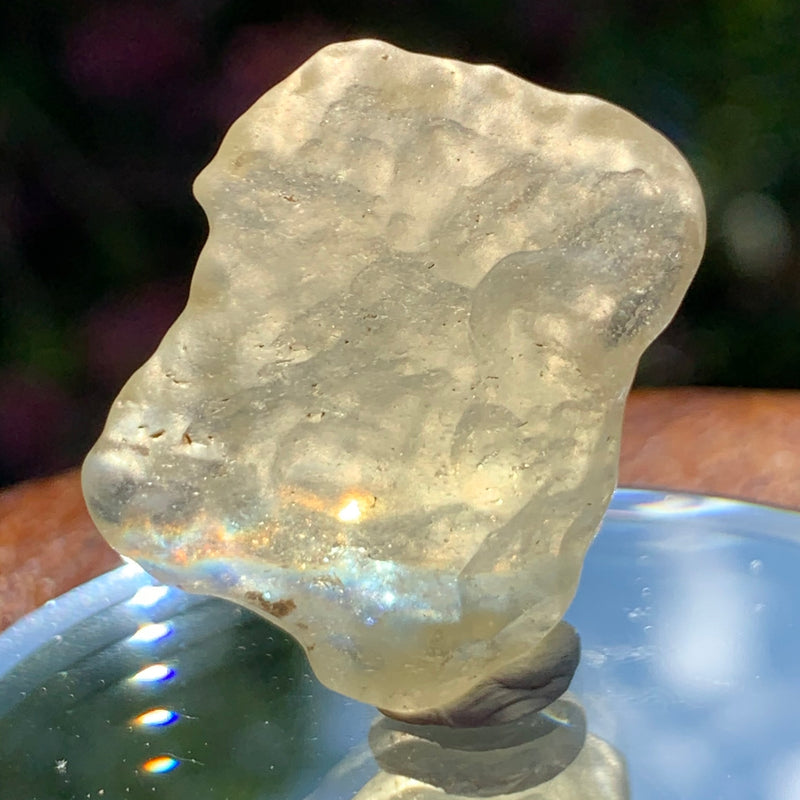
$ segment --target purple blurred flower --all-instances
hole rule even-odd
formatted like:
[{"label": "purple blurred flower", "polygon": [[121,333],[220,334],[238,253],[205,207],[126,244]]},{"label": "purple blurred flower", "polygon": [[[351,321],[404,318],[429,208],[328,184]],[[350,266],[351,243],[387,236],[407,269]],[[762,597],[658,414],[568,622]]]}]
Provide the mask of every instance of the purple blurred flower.
[{"label": "purple blurred flower", "polygon": [[571,48],[575,46],[582,28],[591,18],[591,14],[581,11],[574,3],[563,0],[516,0],[510,7],[510,20],[519,36],[527,43],[535,62],[541,65],[560,64],[567,57]]},{"label": "purple blurred flower", "polygon": [[69,76],[77,89],[85,94],[95,96],[128,96],[159,87],[163,81],[187,71],[200,55],[199,37],[191,22],[174,9],[133,0],[95,5],[88,14],[67,30],[64,45],[64,55]]},{"label": "purple blurred flower", "polygon": [[0,470],[9,475],[23,475],[33,477],[47,474],[69,466],[69,457],[65,455],[65,429],[75,416],[74,403],[57,384],[44,376],[14,368],[7,368],[0,373]]}]

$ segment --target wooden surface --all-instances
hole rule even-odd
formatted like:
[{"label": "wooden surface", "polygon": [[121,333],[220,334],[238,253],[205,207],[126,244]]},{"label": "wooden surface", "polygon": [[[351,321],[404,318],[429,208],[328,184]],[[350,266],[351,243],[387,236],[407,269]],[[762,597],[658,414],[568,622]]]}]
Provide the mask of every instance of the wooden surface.
[{"label": "wooden surface", "polygon": [[[624,425],[620,474],[620,485],[661,488],[720,495],[800,509],[800,392],[777,392],[685,388],[635,391],[629,399]],[[50,478],[24,483],[0,492],[0,630],[47,600],[115,566],[120,560],[95,530],[82,501],[78,470]]]},{"label": "wooden surface", "polygon": [[800,509],[800,392],[681,388],[635,391],[630,396],[626,410],[620,461],[620,485],[671,489],[743,499],[765,504]]},{"label": "wooden surface", "polygon": [[75,470],[55,477],[23,483],[0,493],[0,631],[21,616],[50,599],[119,564],[121,560],[100,535],[89,517],[81,494],[79,471]]}]

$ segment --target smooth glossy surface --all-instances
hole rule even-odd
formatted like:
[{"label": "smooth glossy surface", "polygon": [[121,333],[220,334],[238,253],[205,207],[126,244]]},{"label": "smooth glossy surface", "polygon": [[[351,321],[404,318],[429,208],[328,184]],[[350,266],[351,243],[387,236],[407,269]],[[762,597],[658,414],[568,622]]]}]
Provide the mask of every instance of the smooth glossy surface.
[{"label": "smooth glossy surface", "polygon": [[[323,689],[311,676],[300,650],[268,623],[221,601],[200,599],[157,584],[134,566],[127,566],[54,601],[0,636],[0,786],[13,798],[219,798],[350,800],[369,781],[378,781],[378,767],[366,743],[375,711]],[[584,656],[573,685],[573,697],[583,705],[590,737],[624,756],[633,800],[797,800],[800,796],[800,621],[800,514],[716,499],[620,490],[616,494],[599,535],[589,553],[579,591],[566,617],[582,632]]]},{"label": "smooth glossy surface", "polygon": [[499,69],[406,52],[381,41],[355,41],[328,46],[259,100],[234,124],[194,189],[211,222],[209,240],[198,261],[188,305],[148,363],[126,385],[110,412],[106,429],[84,464],[83,483],[89,511],[111,544],[166,582],[232,599],[271,619],[301,642],[319,679],[333,689],[399,713],[449,704],[528,653],[557,625],[574,594],[584,557],[616,483],[622,410],[640,354],[672,317],[698,265],[704,244],[705,218],[700,188],[686,161],[664,137],[628,112],[596,98],[548,91]]},{"label": "smooth glossy surface", "polygon": [[360,706],[323,689],[310,675],[303,653],[286,635],[245,610],[217,600],[197,597],[159,584],[134,565],[127,565],[53,601],[0,636],[0,797],[24,800],[151,798],[302,798],[318,784],[321,775],[363,742],[375,709]]}]

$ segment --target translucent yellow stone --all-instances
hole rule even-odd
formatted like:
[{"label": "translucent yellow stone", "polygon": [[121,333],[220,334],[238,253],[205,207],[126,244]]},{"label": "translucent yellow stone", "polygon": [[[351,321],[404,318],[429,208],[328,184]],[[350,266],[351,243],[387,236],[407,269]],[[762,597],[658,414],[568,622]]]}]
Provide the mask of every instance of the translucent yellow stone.
[{"label": "translucent yellow stone", "polygon": [[302,642],[320,680],[342,693],[400,713],[453,701],[533,647],[560,621],[575,591],[584,555],[615,486],[622,408],[640,353],[671,318],[697,266],[704,243],[704,203],[690,167],[667,140],[632,115],[597,98],[546,91],[497,68],[408,53],[379,41],[357,41],[328,46],[264,96],[234,124],[194,189],[211,222],[208,243],[199,258],[187,307],[149,361],[128,381],[111,410],[106,428],[83,466],[84,492],[94,520],[113,546],[165,581],[235,600],[271,618]]}]

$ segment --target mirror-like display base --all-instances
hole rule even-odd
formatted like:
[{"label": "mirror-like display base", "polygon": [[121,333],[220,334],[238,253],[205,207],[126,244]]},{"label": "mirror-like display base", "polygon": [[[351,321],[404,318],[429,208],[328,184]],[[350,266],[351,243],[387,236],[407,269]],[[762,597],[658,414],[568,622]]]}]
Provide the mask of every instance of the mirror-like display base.
[{"label": "mirror-like display base", "polygon": [[[320,687],[309,670],[300,648],[262,620],[221,600],[205,599],[159,585],[132,563],[56,599],[0,635],[0,797],[57,799],[201,798],[349,800],[359,798],[462,797],[418,786],[412,778],[386,773],[394,756],[381,756],[382,771],[369,745],[378,753],[380,735],[398,737],[374,724],[379,715],[373,710]],[[555,777],[534,763],[546,780],[524,794],[505,797],[581,798],[580,787],[591,788],[591,797],[626,797],[626,770],[630,796],[639,800],[763,798],[765,800],[800,798],[800,514],[698,496],[619,490],[587,559],[580,588],[566,619],[581,632],[583,657],[570,695],[531,727],[561,743],[563,760],[575,759]],[[564,757],[563,742],[571,747],[586,727],[585,748]],[[527,744],[533,760],[548,748]],[[425,751],[411,742],[408,752]]]}]

